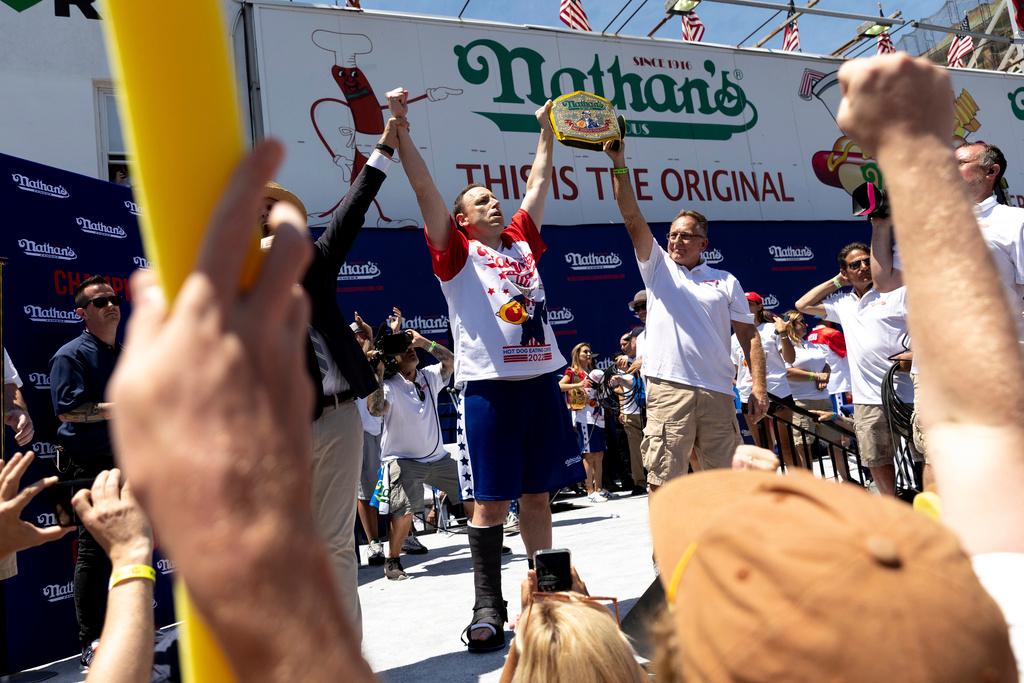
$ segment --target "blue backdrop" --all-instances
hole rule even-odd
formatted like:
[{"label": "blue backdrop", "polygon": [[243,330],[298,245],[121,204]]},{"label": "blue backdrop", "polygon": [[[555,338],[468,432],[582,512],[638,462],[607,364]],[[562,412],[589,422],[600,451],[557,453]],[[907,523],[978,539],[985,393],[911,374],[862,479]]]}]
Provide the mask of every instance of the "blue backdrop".
[{"label": "blue backdrop", "polygon": [[[22,388],[37,430],[32,448],[39,454],[25,481],[55,473],[55,422],[49,395],[48,362],[54,351],[81,331],[72,300],[76,284],[93,273],[105,275],[125,301],[121,309],[126,320],[132,310],[127,280],[133,269],[146,266],[137,227],[137,212],[130,189],[0,154],[0,205],[6,210],[0,238],[0,256],[6,257],[4,310],[5,344],[26,385]],[[639,323],[626,306],[642,285],[627,234],[621,224],[544,227],[543,236],[550,249],[539,262],[557,338],[565,357],[577,341],[591,342],[602,366],[617,352],[619,335]],[[807,288],[836,274],[835,254],[843,244],[870,237],[866,222],[845,220],[814,222],[712,222],[708,261],[735,274],[746,289],[760,292],[769,306],[785,311]],[[360,235],[338,279],[338,297],[346,316],[358,311],[372,325],[381,322],[395,305],[402,309],[408,325],[440,343],[450,343],[447,308],[430,265],[422,232],[415,230],[367,230]],[[6,602],[5,628],[10,670],[15,671],[78,653],[72,591],[74,539],[69,538],[18,554],[19,576],[1,583]],[[174,568],[159,558],[156,610],[159,625],[174,621],[169,584]],[[38,499],[25,511],[25,518],[41,524],[51,523],[49,508]],[[8,454],[17,450],[9,429],[3,431]],[[668,224],[651,226],[663,245]]]}]

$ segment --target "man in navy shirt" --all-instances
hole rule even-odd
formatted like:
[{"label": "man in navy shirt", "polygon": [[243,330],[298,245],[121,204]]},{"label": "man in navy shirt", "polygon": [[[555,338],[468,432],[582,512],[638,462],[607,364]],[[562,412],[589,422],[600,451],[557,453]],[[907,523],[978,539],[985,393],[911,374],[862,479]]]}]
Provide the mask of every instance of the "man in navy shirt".
[{"label": "man in navy shirt", "polygon": [[[61,423],[58,429],[58,444],[61,450],[59,463],[62,479],[92,479],[101,471],[114,467],[108,424],[109,404],[105,402],[106,388],[121,350],[115,338],[121,317],[120,298],[103,277],[93,276],[80,283],[75,295],[76,313],[85,321],[85,331],[60,348],[50,361],[51,396],[55,414]],[[79,526],[79,540],[74,582],[74,595],[82,652],[82,664],[88,667],[103,626],[111,565],[102,548],[84,527]]]}]

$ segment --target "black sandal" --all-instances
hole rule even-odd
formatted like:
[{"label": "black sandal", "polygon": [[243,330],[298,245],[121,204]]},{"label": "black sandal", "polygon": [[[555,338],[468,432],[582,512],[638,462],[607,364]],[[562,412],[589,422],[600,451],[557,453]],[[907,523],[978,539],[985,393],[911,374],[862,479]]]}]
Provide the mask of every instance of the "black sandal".
[{"label": "black sandal", "polygon": [[[471,653],[484,653],[503,649],[505,645],[505,638],[504,625],[507,620],[506,604],[503,600],[502,607],[487,606],[476,608],[470,625],[466,627],[462,633],[461,639]],[[472,631],[481,628],[486,628],[492,630],[491,635],[484,639],[473,639],[471,635]]]}]

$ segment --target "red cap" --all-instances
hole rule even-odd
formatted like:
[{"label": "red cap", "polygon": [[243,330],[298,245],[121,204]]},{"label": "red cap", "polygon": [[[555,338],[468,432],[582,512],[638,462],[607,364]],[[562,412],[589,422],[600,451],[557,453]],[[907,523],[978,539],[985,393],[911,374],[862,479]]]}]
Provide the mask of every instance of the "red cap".
[{"label": "red cap", "polygon": [[751,302],[755,302],[763,305],[763,298],[757,293],[752,291],[745,294],[747,300]]}]

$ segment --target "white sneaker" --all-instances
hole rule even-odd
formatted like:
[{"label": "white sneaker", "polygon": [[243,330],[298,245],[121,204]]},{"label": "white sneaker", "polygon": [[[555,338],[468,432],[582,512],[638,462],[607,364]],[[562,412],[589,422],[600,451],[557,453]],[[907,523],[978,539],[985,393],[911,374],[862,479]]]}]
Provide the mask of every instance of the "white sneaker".
[{"label": "white sneaker", "polygon": [[368,545],[367,554],[368,552],[368,557],[367,561],[369,566],[380,566],[385,564],[385,557],[382,543],[378,540],[371,540]]},{"label": "white sneaker", "polygon": [[607,500],[612,499],[616,497],[612,493],[605,489],[601,489],[598,493]]},{"label": "white sneaker", "polygon": [[512,535],[520,532],[519,523],[519,519],[516,513],[509,511],[504,524],[504,533],[507,535]]},{"label": "white sneaker", "polygon": [[590,494],[587,498],[588,501],[592,503],[604,503],[609,501],[606,498],[602,496],[600,492],[595,492]]}]

